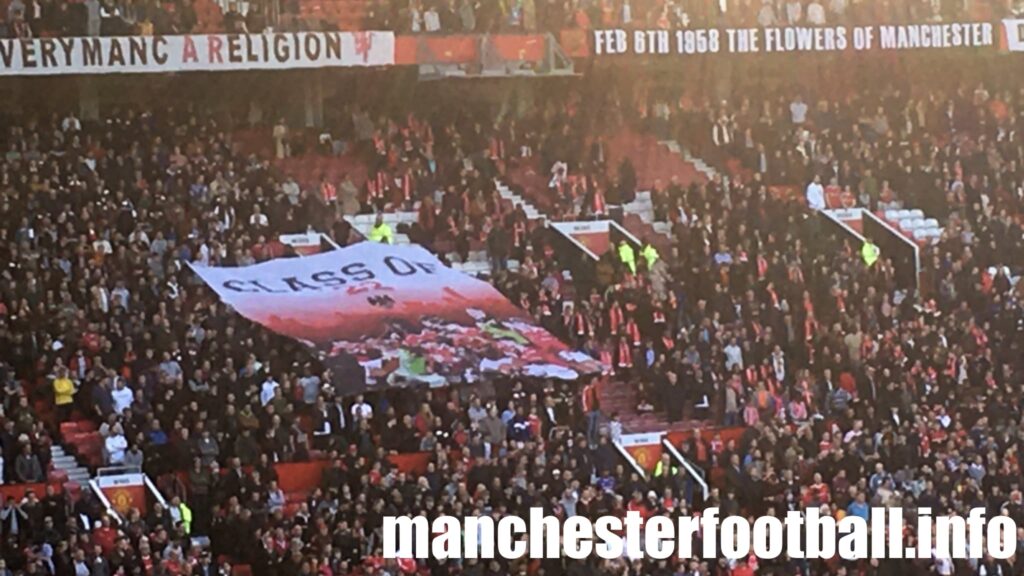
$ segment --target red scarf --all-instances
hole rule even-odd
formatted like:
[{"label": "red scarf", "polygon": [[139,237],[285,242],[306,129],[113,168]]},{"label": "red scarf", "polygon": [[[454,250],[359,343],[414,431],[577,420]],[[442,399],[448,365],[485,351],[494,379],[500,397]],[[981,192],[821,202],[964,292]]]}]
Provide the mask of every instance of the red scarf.
[{"label": "red scarf", "polygon": [[407,202],[412,200],[412,178],[410,173],[406,171],[406,174],[402,178],[402,185],[404,197]]},{"label": "red scarf", "polygon": [[525,226],[522,222],[518,221],[513,224],[513,245],[518,248],[522,246],[524,237],[526,233]]},{"label": "red scarf", "polygon": [[618,362],[618,366],[622,368],[632,368],[633,365],[631,351],[628,344],[624,339],[618,345],[618,351],[619,357]]},{"label": "red scarf", "polygon": [[618,333],[619,327],[623,322],[623,313],[620,306],[616,303],[614,303],[609,311],[610,331],[613,334]]},{"label": "red scarf", "polygon": [[589,332],[588,323],[585,316],[581,312],[576,312],[574,320],[576,332],[577,336],[586,336]]},{"label": "red scarf", "polygon": [[630,319],[626,326],[626,330],[628,335],[634,346],[639,346],[641,343],[641,337],[639,329],[636,323],[633,319]]},{"label": "red scarf", "polygon": [[329,203],[335,201],[337,195],[335,186],[329,182],[324,181],[321,185],[321,191],[324,201]]},{"label": "red scarf", "polygon": [[505,157],[505,145],[503,140],[497,137],[492,137],[490,141],[490,154],[492,159],[500,159]]},{"label": "red scarf", "polygon": [[594,214],[604,214],[606,209],[605,206],[605,200],[603,192],[597,189],[596,188],[593,197],[593,204],[592,209]]}]

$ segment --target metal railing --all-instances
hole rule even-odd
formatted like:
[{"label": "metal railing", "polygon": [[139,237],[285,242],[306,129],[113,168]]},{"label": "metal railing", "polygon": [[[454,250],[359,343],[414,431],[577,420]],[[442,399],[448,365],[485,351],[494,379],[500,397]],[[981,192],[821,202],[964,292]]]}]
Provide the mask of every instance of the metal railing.
[{"label": "metal railing", "polygon": [[669,453],[687,472],[697,483],[701,487],[703,500],[706,501],[709,495],[709,486],[705,477],[703,470],[693,464],[681,454],[673,444],[666,438],[662,438],[662,445]]},{"label": "metal railing", "polygon": [[621,456],[629,463],[633,470],[639,474],[642,479],[647,480],[647,473],[639,464],[636,460],[621,443],[616,441],[614,445]]}]

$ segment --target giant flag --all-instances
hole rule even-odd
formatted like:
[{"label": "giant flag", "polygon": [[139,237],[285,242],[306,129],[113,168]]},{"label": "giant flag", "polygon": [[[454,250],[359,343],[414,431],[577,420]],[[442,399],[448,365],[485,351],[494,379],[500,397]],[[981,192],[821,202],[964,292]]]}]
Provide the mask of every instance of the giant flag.
[{"label": "giant flag", "polygon": [[424,383],[435,386],[474,381],[491,373],[572,380],[583,374],[600,372],[602,365],[588,355],[571,350],[532,320],[488,283],[449,268],[422,247],[363,242],[349,247],[304,258],[278,259],[247,267],[193,267],[194,271],[229,305],[242,315],[275,332],[299,340],[312,349],[328,367],[338,368],[357,360],[366,372],[365,381],[335,381],[335,385],[347,394],[388,386]]}]

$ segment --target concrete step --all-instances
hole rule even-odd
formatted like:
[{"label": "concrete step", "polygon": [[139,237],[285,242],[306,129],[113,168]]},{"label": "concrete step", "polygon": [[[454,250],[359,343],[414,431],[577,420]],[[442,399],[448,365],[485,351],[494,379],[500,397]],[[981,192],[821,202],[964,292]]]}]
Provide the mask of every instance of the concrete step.
[{"label": "concrete step", "polygon": [[453,263],[465,263],[480,262],[489,263],[489,258],[487,252],[484,250],[479,250],[477,251],[470,251],[466,260],[464,262],[458,253],[452,252],[445,255],[448,262]]},{"label": "concrete step", "polygon": [[73,456],[63,455],[53,455],[52,460],[54,467],[65,470],[78,466],[78,462]]},{"label": "concrete step", "polygon": [[469,261],[471,262],[459,263],[453,263],[451,267],[454,269],[467,274],[476,276],[481,275],[490,275],[491,269],[489,262]]},{"label": "concrete step", "polygon": [[665,141],[658,142],[667,147],[670,152],[677,154],[681,153],[682,149],[677,141],[673,140],[669,140]]},{"label": "concrete step", "polygon": [[[393,226],[402,223],[412,223],[417,221],[418,213],[414,211],[400,211],[396,212],[386,212],[382,214],[383,221]],[[365,225],[372,226],[376,220],[376,214],[357,214],[346,218],[354,225]]]},{"label": "concrete step", "polygon": [[521,205],[528,218],[532,220],[540,218],[545,216],[535,206],[518,194],[513,191],[505,184],[496,180],[496,187],[501,197],[509,201],[514,205]]}]

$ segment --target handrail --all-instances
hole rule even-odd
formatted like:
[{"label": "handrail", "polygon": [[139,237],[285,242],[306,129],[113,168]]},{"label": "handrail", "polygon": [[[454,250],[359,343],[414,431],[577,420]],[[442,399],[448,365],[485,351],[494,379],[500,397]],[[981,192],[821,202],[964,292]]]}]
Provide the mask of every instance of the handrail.
[{"label": "handrail", "polygon": [[[862,244],[866,242],[865,236],[857,231],[840,219],[834,216],[831,210],[821,210],[817,212],[833,223],[837,225],[849,234],[858,239]],[[861,218],[863,217],[864,210],[860,208]]]},{"label": "handrail", "polygon": [[552,222],[546,221],[544,225],[556,231],[558,234],[567,239],[579,249],[583,252],[584,255],[595,261],[600,259],[596,254],[580,242],[570,234],[561,229],[557,224],[564,224],[560,222]]},{"label": "handrail", "polygon": [[104,493],[102,489],[100,488],[96,479],[90,479],[88,484],[101,503],[105,508],[106,512],[113,517],[120,523],[124,521],[119,512],[115,509],[113,507],[111,503]]},{"label": "handrail", "polygon": [[662,444],[668,451],[683,467],[692,478],[701,486],[703,499],[706,501],[709,495],[709,487],[702,470],[698,471],[699,469],[692,465],[676,448],[666,437],[662,439]]},{"label": "handrail", "polygon": [[881,218],[869,210],[863,209],[862,214],[895,236],[901,241],[908,245],[912,248],[914,256],[915,276],[915,288],[918,284],[921,272],[920,251],[920,246],[883,218]]},{"label": "handrail", "polygon": [[143,475],[144,483],[149,491],[153,494],[156,499],[164,508],[168,507],[167,501],[159,490],[151,481],[147,475]]},{"label": "handrail", "polygon": [[132,465],[117,465],[115,466],[109,466],[101,467],[96,470],[96,475],[97,477],[109,475],[113,475],[137,473],[143,472],[140,466]]},{"label": "handrail", "polygon": [[319,233],[321,240],[324,240],[332,246],[336,250],[340,250],[341,248],[336,242],[335,240],[328,235],[324,233]]},{"label": "handrail", "polygon": [[627,229],[614,220],[609,220],[611,226],[613,227],[635,245],[643,249],[644,244],[634,235]]},{"label": "handrail", "polygon": [[620,442],[617,441],[613,443],[620,454],[630,464],[634,471],[638,473],[642,479],[647,480],[647,473],[639,464],[631,454],[625,448]]}]

